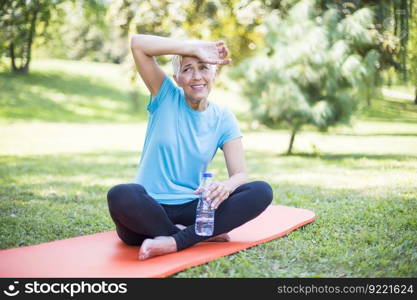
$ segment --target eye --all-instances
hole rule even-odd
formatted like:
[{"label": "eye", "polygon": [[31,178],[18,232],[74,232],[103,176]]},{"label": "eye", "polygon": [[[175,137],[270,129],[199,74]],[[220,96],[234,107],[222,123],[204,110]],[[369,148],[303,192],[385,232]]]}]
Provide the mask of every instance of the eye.
[{"label": "eye", "polygon": [[209,68],[205,65],[203,65],[199,68],[202,69],[207,69]]},{"label": "eye", "polygon": [[189,69],[190,68],[186,68],[182,70],[184,71],[182,72],[187,72]]}]

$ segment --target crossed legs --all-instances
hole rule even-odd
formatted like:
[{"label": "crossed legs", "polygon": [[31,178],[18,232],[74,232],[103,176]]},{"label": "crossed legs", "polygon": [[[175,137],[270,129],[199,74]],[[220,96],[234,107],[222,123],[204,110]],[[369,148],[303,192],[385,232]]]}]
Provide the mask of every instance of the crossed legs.
[{"label": "crossed legs", "polygon": [[[149,196],[143,186],[136,184],[121,184],[113,187],[108,192],[107,196],[110,215],[116,226],[117,233],[121,240],[129,245],[141,245],[138,259],[144,259],[154,256],[182,250],[210,238],[196,235],[194,229],[194,223],[197,200],[181,205],[162,205]],[[215,213],[215,221],[213,237],[224,234],[256,217],[265,210],[272,200],[272,189],[268,183],[261,181],[254,181],[240,186],[218,207]],[[176,226],[175,222],[187,225],[183,230]]]}]

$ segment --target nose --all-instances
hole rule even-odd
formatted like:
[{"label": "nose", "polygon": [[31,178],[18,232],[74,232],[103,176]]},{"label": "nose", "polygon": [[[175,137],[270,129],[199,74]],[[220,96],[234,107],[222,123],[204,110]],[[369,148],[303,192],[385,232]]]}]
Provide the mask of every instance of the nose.
[{"label": "nose", "polygon": [[192,78],[195,80],[200,80],[202,77],[200,72],[201,71],[197,69],[197,70],[194,71],[193,74]]}]

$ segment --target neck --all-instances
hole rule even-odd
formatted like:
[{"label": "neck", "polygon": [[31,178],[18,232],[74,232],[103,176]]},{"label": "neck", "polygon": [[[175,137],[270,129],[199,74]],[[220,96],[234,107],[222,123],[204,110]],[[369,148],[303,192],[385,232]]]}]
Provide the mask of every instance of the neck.
[{"label": "neck", "polygon": [[207,109],[208,105],[208,100],[206,99],[204,99],[196,101],[191,100],[187,98],[186,99],[186,100],[189,106],[194,110],[199,111],[203,111]]}]

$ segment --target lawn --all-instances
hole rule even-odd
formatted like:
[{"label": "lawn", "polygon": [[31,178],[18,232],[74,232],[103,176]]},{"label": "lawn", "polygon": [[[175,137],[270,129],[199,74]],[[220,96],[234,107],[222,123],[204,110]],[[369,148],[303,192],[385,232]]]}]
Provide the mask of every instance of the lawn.
[{"label": "lawn", "polygon": [[[284,130],[271,130],[261,127],[254,129],[246,119],[247,104],[232,89],[216,91],[216,100],[224,99],[242,120],[247,165],[251,179],[268,181],[274,189],[274,203],[313,210],[317,216],[316,221],[284,237],[178,273],[172,277],[417,277],[417,155],[417,108],[411,100],[378,95],[372,100],[372,106],[363,110],[353,119],[352,126],[337,127],[325,134],[310,130],[300,133],[295,140],[295,156],[281,155],[287,148],[289,133]],[[0,249],[12,248],[115,229],[107,211],[106,194],[108,189],[118,183],[131,182],[135,174],[146,128],[144,107],[148,98],[141,89],[140,96],[142,111],[135,113],[130,108],[128,86],[118,66],[83,62],[35,61],[32,74],[28,76],[16,76],[0,72]],[[217,179],[225,179],[227,174],[220,150],[210,167]]]}]

